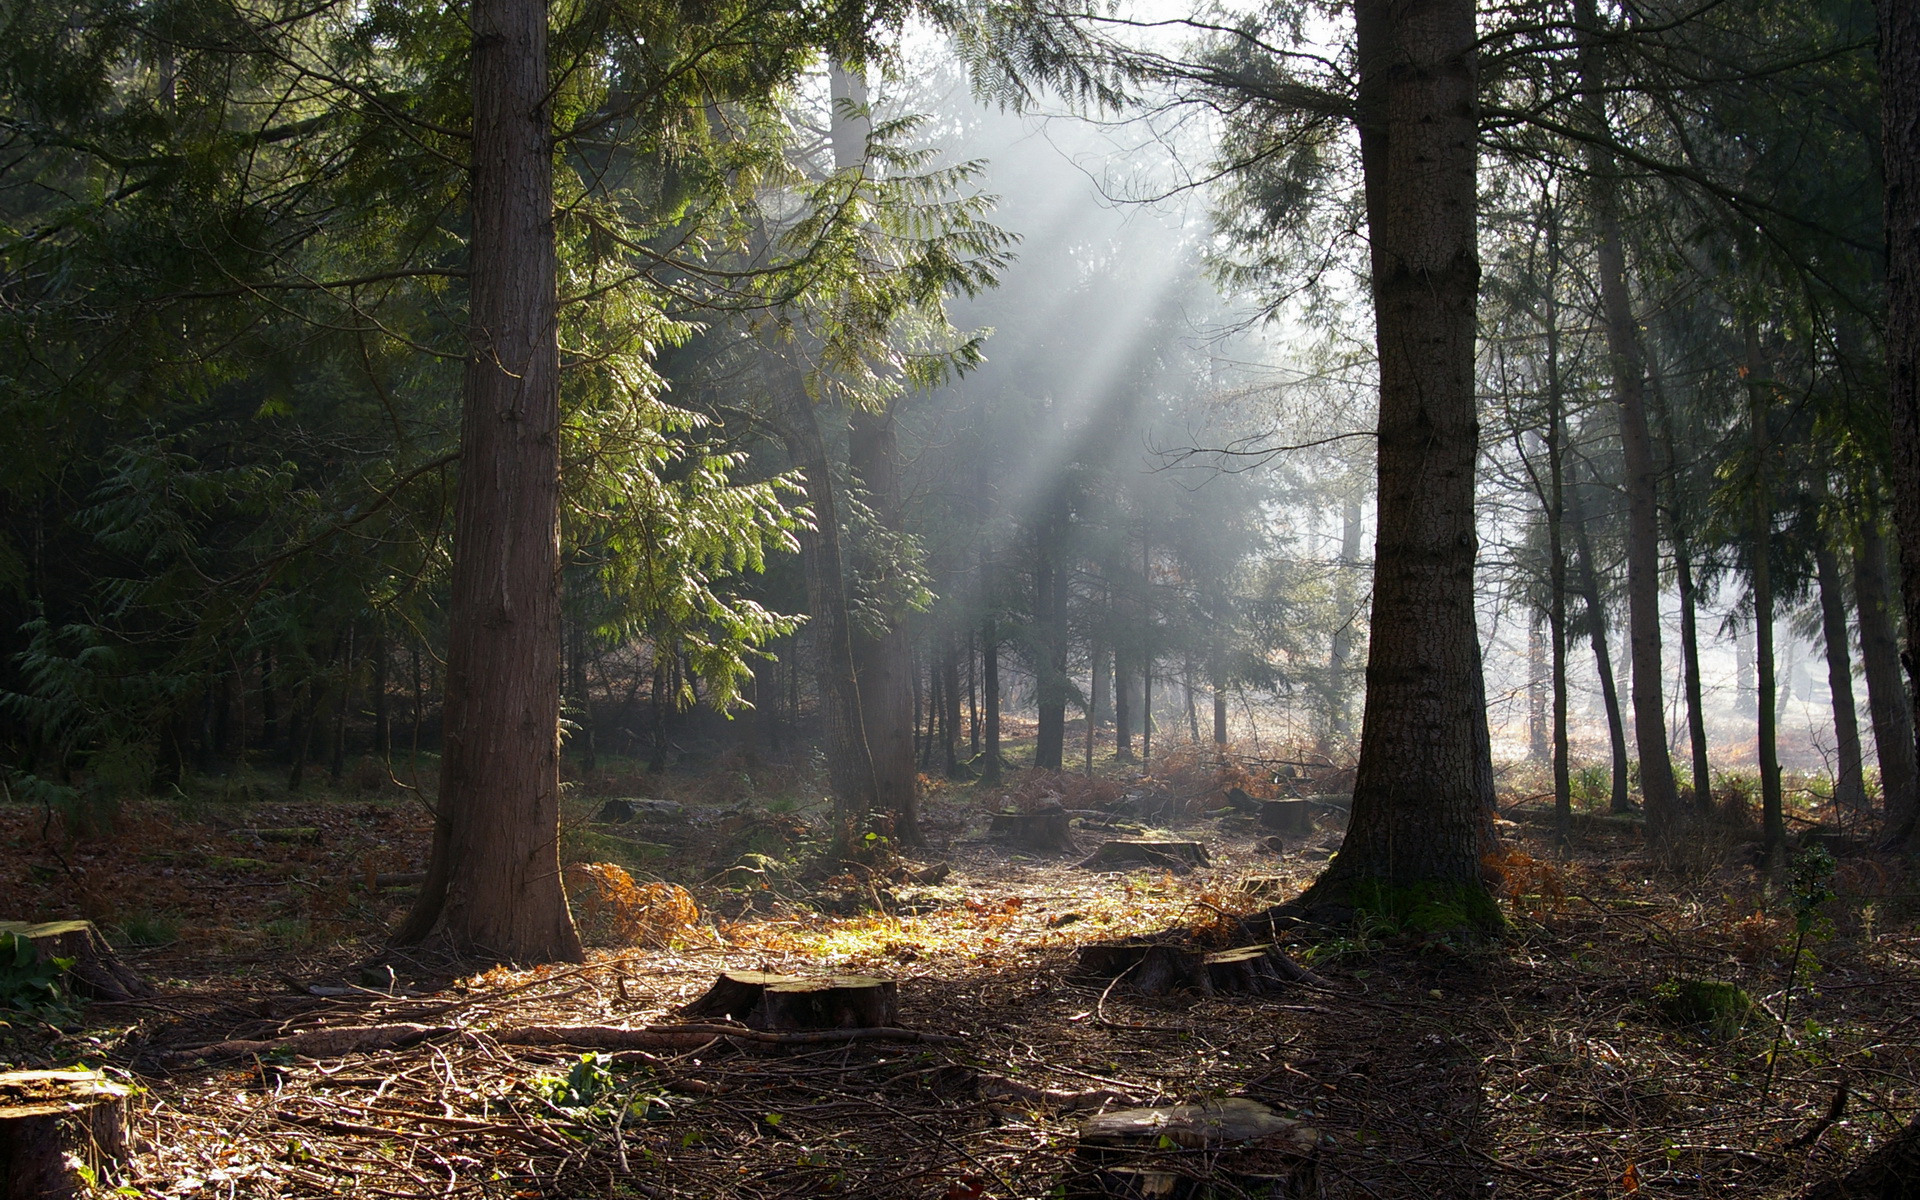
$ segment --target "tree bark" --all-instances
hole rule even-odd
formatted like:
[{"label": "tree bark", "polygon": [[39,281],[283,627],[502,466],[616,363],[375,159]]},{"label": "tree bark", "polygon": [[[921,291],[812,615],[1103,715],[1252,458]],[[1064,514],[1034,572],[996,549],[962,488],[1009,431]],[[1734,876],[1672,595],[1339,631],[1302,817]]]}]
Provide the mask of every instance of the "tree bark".
[{"label": "tree bark", "polygon": [[1581,588],[1587,611],[1590,638],[1594,652],[1610,739],[1612,769],[1610,811],[1617,813],[1630,812],[1628,752],[1611,655],[1608,630],[1591,541],[1583,507],[1577,498],[1571,502],[1569,516],[1572,526],[1581,579]]},{"label": "tree bark", "polygon": [[982,720],[984,765],[981,776],[984,783],[998,783],[1002,774],[999,667],[999,640],[996,620],[991,607],[993,559],[990,546],[984,542],[980,553],[983,595],[989,604],[981,628],[981,687],[984,709]]},{"label": "tree bark", "polygon": [[852,633],[843,573],[837,498],[828,453],[811,400],[798,371],[783,363],[775,367],[774,387],[784,436],[791,458],[803,472],[805,497],[814,517],[813,528],[797,531],[816,651],[829,780],[833,795],[834,851],[841,854],[849,849],[861,823],[877,804],[877,781],[865,727],[863,704],[852,649]]},{"label": "tree bark", "polygon": [[1913,725],[1908,694],[1902,683],[1893,599],[1888,581],[1887,550],[1879,513],[1862,515],[1854,560],[1856,600],[1859,614],[1862,658],[1881,780],[1886,838],[1897,844],[1906,839],[1920,810],[1920,765],[1916,761],[1915,739],[1907,734]]},{"label": "tree bark", "polygon": [[456,494],[441,778],[431,859],[418,902],[394,939],[403,945],[434,937],[458,953],[521,962],[583,959],[582,946],[567,907],[558,855],[560,643],[559,370],[546,3],[542,0],[473,0],[470,291],[470,351],[464,377],[460,475]]},{"label": "tree bark", "polygon": [[1065,712],[1067,701],[1067,575],[1063,552],[1066,538],[1065,498],[1057,497],[1049,503],[1049,512],[1035,536],[1034,611],[1038,633],[1035,668],[1037,722],[1034,767],[1057,771],[1063,768]]},{"label": "tree bark", "polygon": [[[1619,182],[1612,157],[1597,142],[1587,149],[1595,216],[1599,281],[1625,468],[1628,621],[1635,734],[1648,840],[1657,845],[1668,843],[1680,814],[1667,742],[1659,604],[1659,537],[1655,465],[1646,411],[1644,362],[1627,280],[1625,252],[1619,214]],[[1607,133],[1597,11],[1595,0],[1576,0],[1576,23],[1581,26],[1580,70],[1584,103],[1597,135]]]},{"label": "tree bark", "polygon": [[1692,551],[1692,527],[1676,464],[1680,444],[1675,434],[1672,409],[1658,387],[1658,372],[1649,372],[1650,389],[1657,405],[1666,448],[1668,521],[1675,565],[1681,624],[1682,683],[1687,713],[1694,808],[1696,815],[1706,817],[1713,812],[1709,752],[1705,721],[1698,635],[1698,590],[1693,574]]},{"label": "tree bark", "polygon": [[[1920,653],[1913,640],[1920,635],[1920,6],[1905,0],[1880,0],[1878,58],[1882,99],[1882,139],[1887,275],[1887,343],[1889,400],[1892,418],[1892,476],[1907,645],[1904,659],[1909,678],[1909,709],[1920,720],[1920,704],[1913,699],[1920,691]],[[1909,850],[1920,850],[1913,820],[1895,832]]]},{"label": "tree bark", "polygon": [[1329,658],[1330,730],[1333,742],[1346,743],[1351,737],[1351,698],[1348,680],[1349,664],[1353,649],[1356,600],[1354,582],[1358,571],[1363,529],[1361,507],[1357,498],[1349,498],[1344,503],[1340,566],[1335,596],[1336,615],[1341,621],[1332,634]]},{"label": "tree bark", "polygon": [[1777,747],[1777,715],[1775,706],[1774,611],[1770,556],[1772,523],[1767,456],[1771,453],[1767,385],[1763,382],[1761,354],[1756,330],[1749,324],[1746,330],[1750,432],[1753,461],[1752,495],[1750,503],[1751,577],[1755,615],[1755,655],[1757,703],[1757,759],[1761,775],[1764,854],[1770,867],[1780,866],[1786,849],[1781,773]]},{"label": "tree bark", "polygon": [[[905,611],[885,611],[883,628],[870,630],[850,625],[851,647],[874,783],[874,804],[893,815],[893,837],[912,849],[925,845],[918,821],[918,774],[914,766],[914,722],[909,639]],[[897,534],[903,527],[900,454],[894,413],[887,411],[851,413],[849,465],[877,521]],[[836,170],[864,171],[871,128],[866,79],[861,72],[836,61],[830,64],[831,130]],[[856,559],[863,575],[879,580],[896,567],[856,548]]]},{"label": "tree bark", "polygon": [[1566,497],[1565,492],[1565,389],[1560,360],[1559,297],[1558,293],[1561,256],[1558,210],[1549,201],[1545,206],[1547,270],[1543,316],[1546,364],[1548,480],[1546,503],[1549,561],[1549,597],[1548,620],[1551,638],[1552,723],[1552,771],[1554,783],[1556,841],[1563,855],[1569,847],[1571,832],[1571,799],[1567,653],[1569,642],[1567,603],[1568,587],[1565,542]]},{"label": "tree bark", "polygon": [[1475,485],[1478,433],[1474,367],[1477,286],[1475,17],[1473,0],[1356,0],[1359,118],[1379,367],[1378,492],[1374,590],[1361,744],[1350,823],[1343,847],[1303,900],[1308,908],[1394,904],[1393,893],[1445,891],[1458,899],[1461,916],[1476,926],[1500,921],[1482,880],[1482,857],[1492,849],[1493,777],[1474,600]]},{"label": "tree bark", "polygon": [[1833,799],[1841,805],[1858,811],[1867,808],[1863,769],[1863,754],[1853,693],[1847,612],[1840,566],[1827,529],[1815,531],[1819,541],[1816,551],[1816,572],[1836,740],[1837,774]]},{"label": "tree bark", "polygon": [[[866,629],[850,622],[851,649],[874,778],[876,807],[893,814],[895,838],[907,846],[917,848],[925,843],[918,824],[917,775],[914,760],[914,698],[906,613],[888,610],[883,614],[884,628]],[[877,521],[897,533],[902,523],[901,468],[895,419],[891,412],[851,414],[849,464]],[[895,567],[856,547],[855,556],[861,576],[879,581]]]}]

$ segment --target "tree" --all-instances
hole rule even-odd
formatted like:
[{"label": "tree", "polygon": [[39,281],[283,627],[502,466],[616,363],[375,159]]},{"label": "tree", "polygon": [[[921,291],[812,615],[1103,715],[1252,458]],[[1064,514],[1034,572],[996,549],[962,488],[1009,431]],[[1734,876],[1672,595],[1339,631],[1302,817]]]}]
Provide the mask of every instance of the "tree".
[{"label": "tree", "polygon": [[470,310],[471,345],[464,381],[460,480],[456,499],[442,771],[430,863],[417,903],[394,939],[403,944],[435,936],[457,952],[520,961],[579,961],[584,955],[566,903],[559,862],[560,432],[558,329],[546,0],[473,0]]},{"label": "tree", "polygon": [[[1891,482],[1894,498],[1907,643],[1906,662],[1912,695],[1920,696],[1920,588],[1920,6],[1898,0],[1881,0],[1878,59],[1882,92],[1882,150],[1884,177],[1887,319],[1886,353],[1893,450]],[[1920,851],[1915,815],[1908,813],[1903,827],[1893,829],[1891,841]],[[1920,702],[1913,705],[1916,722],[1920,722]]]},{"label": "tree", "polygon": [[1380,380],[1378,439],[1378,529],[1365,706],[1351,820],[1343,848],[1301,901],[1312,907],[1380,907],[1433,921],[1485,927],[1500,921],[1480,875],[1489,844],[1493,781],[1474,600],[1475,486],[1478,428],[1475,390],[1477,78],[1472,0],[1358,0],[1355,7],[1360,132]]}]

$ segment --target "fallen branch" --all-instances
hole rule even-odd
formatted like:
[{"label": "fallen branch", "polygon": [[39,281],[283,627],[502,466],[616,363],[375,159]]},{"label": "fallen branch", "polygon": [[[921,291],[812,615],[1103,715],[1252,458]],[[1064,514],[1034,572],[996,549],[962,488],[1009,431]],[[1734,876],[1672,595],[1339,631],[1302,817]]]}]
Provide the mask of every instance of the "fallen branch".
[{"label": "fallen branch", "polygon": [[634,1028],[593,1025],[573,1026],[527,1026],[501,1031],[494,1036],[504,1045],[559,1045],[589,1049],[622,1050],[699,1046],[723,1038],[766,1044],[828,1044],[872,1040],[949,1044],[965,1041],[960,1037],[892,1027],[857,1028],[779,1032],[756,1030],[732,1024],[691,1024]]},{"label": "fallen branch", "polygon": [[284,1038],[255,1040],[234,1039],[167,1055],[165,1060],[174,1064],[191,1063],[197,1060],[279,1054],[311,1058],[338,1057],[354,1053],[403,1049],[424,1041],[455,1033],[454,1027],[411,1024],[380,1025],[322,1028]]}]

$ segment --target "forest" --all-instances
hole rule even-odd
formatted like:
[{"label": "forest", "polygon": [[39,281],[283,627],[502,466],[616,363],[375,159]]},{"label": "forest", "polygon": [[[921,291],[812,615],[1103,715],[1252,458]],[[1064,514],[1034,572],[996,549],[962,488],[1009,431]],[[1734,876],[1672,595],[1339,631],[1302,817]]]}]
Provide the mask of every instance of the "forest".
[{"label": "forest", "polygon": [[1607,1197],[1920,1199],[1920,2],[1852,0],[0,0],[0,1199],[350,1197],[1168,1200]]}]

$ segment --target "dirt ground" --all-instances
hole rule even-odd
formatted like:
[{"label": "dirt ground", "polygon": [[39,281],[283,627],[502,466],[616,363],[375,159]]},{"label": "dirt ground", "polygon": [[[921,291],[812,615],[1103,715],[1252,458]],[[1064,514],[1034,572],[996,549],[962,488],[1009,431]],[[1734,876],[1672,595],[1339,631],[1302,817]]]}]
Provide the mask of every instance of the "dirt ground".
[{"label": "dirt ground", "polygon": [[[0,1034],[0,1058],[21,1066],[88,1062],[137,1082],[135,1155],[122,1194],[144,1196],[925,1197],[961,1200],[1074,1195],[1079,1122],[1103,1109],[1231,1096],[1258,1099],[1315,1130],[1317,1167],[1300,1194],[1338,1197],[1789,1196],[1856,1160],[1920,1109],[1920,911],[1903,865],[1842,842],[1835,890],[1809,931],[1789,995],[1796,932],[1790,896],[1763,888],[1738,835],[1718,831],[1682,873],[1654,868],[1631,822],[1583,815],[1567,858],[1556,855],[1522,772],[1508,775],[1507,937],[1487,945],[1375,926],[1287,933],[1287,950],[1328,982],[1259,996],[1137,996],[1076,972],[1075,947],[1183,925],[1224,944],[1229,920],[1304,887],[1338,843],[1339,808],[1320,806],[1314,832],[1280,840],[1225,805],[1226,787],[1338,791],[1335,772],[1275,780],[1273,761],[1219,767],[1192,751],[1145,778],[1022,776],[1003,789],[935,782],[926,803],[932,850],[906,858],[895,876],[809,879],[798,869],[816,829],[804,770],[736,760],[663,781],[599,771],[573,790],[567,858],[619,864],[633,890],[582,905],[595,946],[589,964],[449,975],[445,964],[391,957],[369,970],[425,851],[425,809],[387,786],[294,799],[251,784],[190,803],[132,805],[108,831],[77,832],[27,806],[0,806],[0,918],[91,917],[161,994],[49,1021],[17,1016]],[[868,975],[899,981],[899,1025],[940,1039],[772,1047],[719,1037],[692,1047],[600,1053],[502,1042],[519,1025],[666,1025],[725,968]],[[1085,813],[1119,804],[1135,814],[1075,819],[1083,851],[1112,836],[1177,837],[1205,843],[1212,863],[1193,872],[1084,870],[1078,854],[1029,854],[986,835],[991,812],[1048,798]],[[275,1042],[306,1029],[404,1022],[438,1031],[407,1049],[311,1058],[271,1050],[235,1057],[205,1051],[227,1038]],[[1755,1007],[1714,1027],[1674,1004],[1691,980],[1737,984]],[[682,804],[618,823],[592,821],[610,796]],[[1210,1175],[1206,1152],[1180,1152],[1179,1173]],[[952,868],[937,884],[909,877],[938,862]],[[1221,1176],[1212,1195],[1251,1194]]]}]

